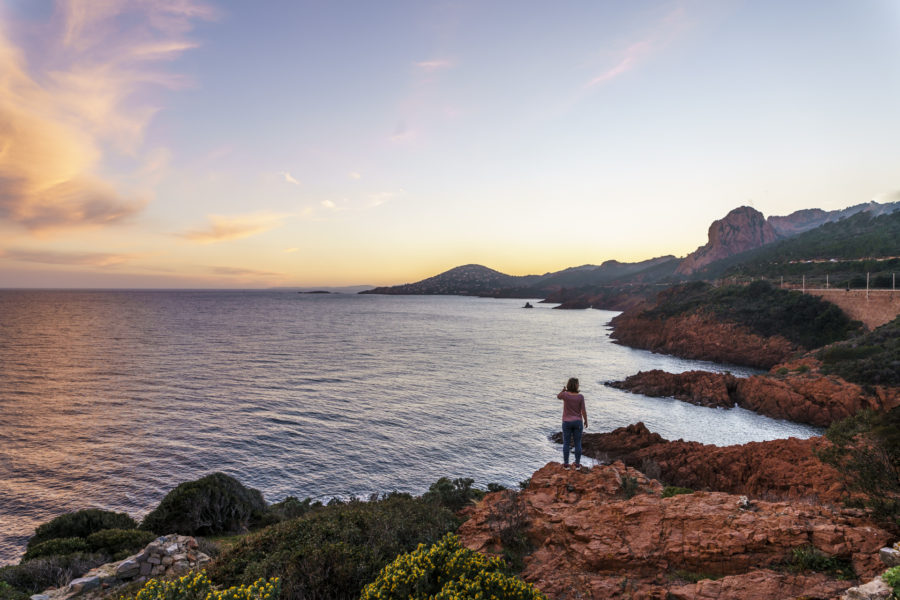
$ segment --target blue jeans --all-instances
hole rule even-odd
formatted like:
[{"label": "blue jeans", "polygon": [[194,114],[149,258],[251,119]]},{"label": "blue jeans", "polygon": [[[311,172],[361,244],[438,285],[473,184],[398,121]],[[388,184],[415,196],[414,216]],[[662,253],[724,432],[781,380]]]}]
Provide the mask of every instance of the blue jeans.
[{"label": "blue jeans", "polygon": [[562,425],[563,439],[563,448],[564,464],[569,464],[570,442],[573,442],[575,457],[575,464],[580,465],[580,461],[582,450],[582,444],[583,422],[580,420],[576,421],[563,421]]}]

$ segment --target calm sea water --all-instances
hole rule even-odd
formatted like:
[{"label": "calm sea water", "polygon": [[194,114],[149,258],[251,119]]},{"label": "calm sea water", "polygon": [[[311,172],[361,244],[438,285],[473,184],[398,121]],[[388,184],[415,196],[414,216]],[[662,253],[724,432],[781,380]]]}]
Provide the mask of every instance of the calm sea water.
[{"label": "calm sea water", "polygon": [[625,393],[601,384],[652,367],[675,372],[697,368],[724,370],[722,366],[667,357],[611,344],[607,323],[616,313],[601,311],[559,311],[538,303],[533,311],[520,309],[525,300],[357,295],[313,295],[284,292],[42,291],[0,291],[0,565],[17,560],[36,525],[66,511],[92,507],[125,511],[139,519],[178,483],[220,470],[262,491],[270,503],[288,496],[328,498],[397,490],[419,494],[440,476],[473,477],[480,486],[492,482],[513,486],[562,452],[547,437],[559,428],[561,406],[555,395],[570,375],[580,377],[593,431],[606,431],[639,421],[667,438],[726,444],[820,433],[813,428],[763,417],[741,409],[719,410]]}]

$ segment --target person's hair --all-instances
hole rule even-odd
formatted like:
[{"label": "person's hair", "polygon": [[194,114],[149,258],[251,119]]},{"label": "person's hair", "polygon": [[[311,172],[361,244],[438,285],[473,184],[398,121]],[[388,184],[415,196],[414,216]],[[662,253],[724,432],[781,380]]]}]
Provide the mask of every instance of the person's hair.
[{"label": "person's hair", "polygon": [[566,390],[571,393],[579,393],[579,380],[573,377],[569,379],[566,385]]}]

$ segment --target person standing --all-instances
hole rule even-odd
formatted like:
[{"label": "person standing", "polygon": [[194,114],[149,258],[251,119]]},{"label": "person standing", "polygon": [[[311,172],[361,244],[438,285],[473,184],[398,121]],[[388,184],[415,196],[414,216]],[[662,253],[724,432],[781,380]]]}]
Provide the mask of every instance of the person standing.
[{"label": "person standing", "polygon": [[574,468],[581,471],[582,434],[584,429],[588,427],[588,419],[586,411],[584,396],[579,392],[579,380],[571,377],[562,391],[556,397],[563,401],[562,429],[563,435],[563,446],[564,468],[569,469],[570,448],[574,448],[575,460]]}]

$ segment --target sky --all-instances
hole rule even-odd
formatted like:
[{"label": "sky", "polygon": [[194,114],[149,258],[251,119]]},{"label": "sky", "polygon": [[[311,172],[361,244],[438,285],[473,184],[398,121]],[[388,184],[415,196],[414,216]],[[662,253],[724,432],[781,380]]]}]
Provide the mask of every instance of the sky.
[{"label": "sky", "polygon": [[900,201],[900,3],[895,0],[533,1],[81,0],[0,0],[0,287],[203,288],[400,284],[420,280],[458,265],[476,263],[519,276],[608,260],[637,261],[668,254],[683,256],[704,243],[710,222],[745,204],[769,216],[815,207],[832,210],[868,201]]}]

